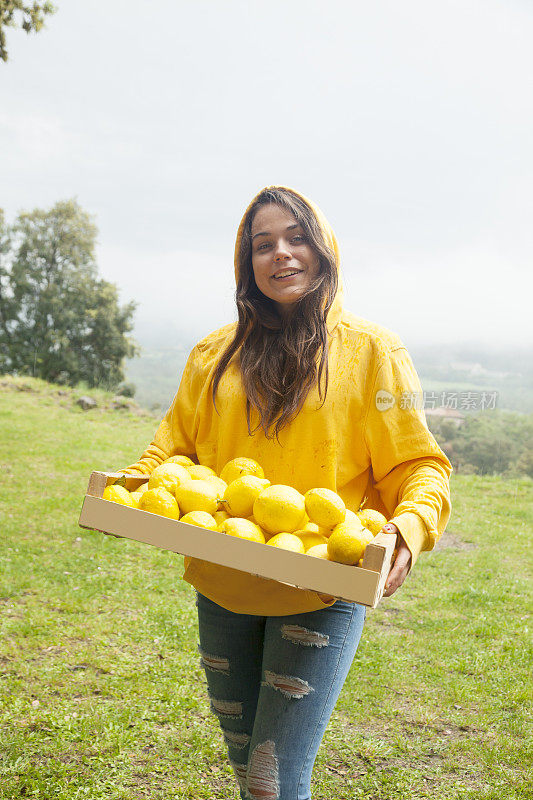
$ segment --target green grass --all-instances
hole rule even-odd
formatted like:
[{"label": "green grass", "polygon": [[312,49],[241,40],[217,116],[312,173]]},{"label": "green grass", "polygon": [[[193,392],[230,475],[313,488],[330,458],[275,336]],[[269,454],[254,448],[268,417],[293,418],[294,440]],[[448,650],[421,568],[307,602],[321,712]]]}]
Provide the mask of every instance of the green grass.
[{"label": "green grass", "polygon": [[[74,403],[76,393],[27,379],[23,382],[1,380],[0,394],[1,535],[0,568],[0,798],[107,799],[238,798],[216,719],[209,713],[204,675],[198,663],[194,594],[181,579],[182,557],[77,528],[77,519],[91,469],[114,469],[134,460],[151,437],[158,420],[108,408],[109,396],[97,393],[99,408],[84,413]],[[467,798],[522,800],[532,797],[529,702],[531,598],[527,591],[533,481],[456,475],[453,482],[454,510],[449,532],[436,552],[422,555],[411,577],[397,595],[370,612],[358,653],[326,733],[314,771],[313,800],[429,798],[436,800]],[[30,390],[15,390],[22,383]]]}]

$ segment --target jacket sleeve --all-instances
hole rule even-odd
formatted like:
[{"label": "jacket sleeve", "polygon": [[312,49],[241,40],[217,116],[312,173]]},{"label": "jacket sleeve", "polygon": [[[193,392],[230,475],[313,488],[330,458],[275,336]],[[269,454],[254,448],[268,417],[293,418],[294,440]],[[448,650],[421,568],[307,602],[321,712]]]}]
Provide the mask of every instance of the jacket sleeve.
[{"label": "jacket sleeve", "polygon": [[196,455],[196,437],[198,426],[198,401],[204,382],[204,373],[199,349],[197,345],[190,354],[182,375],[178,390],[168,411],[156,430],[152,441],[136,463],[118,471],[127,474],[149,474],[159,465],[168,458],[174,455],[187,455],[194,459]]},{"label": "jacket sleeve", "polygon": [[422,389],[411,359],[405,347],[400,346],[382,355],[377,367],[365,425],[365,439],[371,461],[374,484],[391,516],[389,520],[397,526],[412,553],[412,567],[422,550],[431,550],[444,531],[451,512],[449,479],[452,471],[452,466],[428,429],[422,406]]}]

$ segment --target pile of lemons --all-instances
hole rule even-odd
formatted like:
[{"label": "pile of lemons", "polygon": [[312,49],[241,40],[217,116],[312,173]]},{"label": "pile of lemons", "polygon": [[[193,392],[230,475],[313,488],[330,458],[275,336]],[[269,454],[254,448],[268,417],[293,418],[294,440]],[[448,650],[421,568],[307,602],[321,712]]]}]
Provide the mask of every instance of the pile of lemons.
[{"label": "pile of lemons", "polygon": [[170,458],[153,470],[147,482],[131,492],[117,483],[105,487],[104,499],[247,540],[349,565],[360,565],[366,546],[386,523],[386,518],[377,511],[366,508],[355,513],[347,508],[339,495],[326,488],[312,488],[304,495],[288,485],[271,485],[258,462],[246,457],[235,458],[225,465],[219,476],[209,467],[196,464],[186,456],[177,455]]}]

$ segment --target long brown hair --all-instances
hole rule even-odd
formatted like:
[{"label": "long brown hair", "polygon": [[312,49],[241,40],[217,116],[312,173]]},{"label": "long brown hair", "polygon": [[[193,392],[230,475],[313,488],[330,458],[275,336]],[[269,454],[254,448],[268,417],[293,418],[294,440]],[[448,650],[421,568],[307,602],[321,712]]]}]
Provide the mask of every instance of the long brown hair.
[{"label": "long brown hair", "polygon": [[[238,322],[234,338],[223,354],[215,370],[213,382],[213,399],[216,408],[216,392],[223,374],[234,355],[238,352],[241,375],[247,402],[247,420],[249,434],[261,427],[268,438],[278,438],[280,432],[300,410],[311,388],[317,383],[321,402],[325,401],[328,384],[328,348],[326,318],[337,290],[338,278],[335,255],[325,242],[315,215],[304,201],[288,190],[276,187],[267,189],[260,193],[249,209],[244,222],[238,257],[238,277],[236,295]],[[295,302],[287,319],[281,317],[273,301],[259,290],[255,281],[252,265],[252,223],[258,208],[270,204],[276,204],[291,213],[300,224],[309,242],[319,259],[319,273],[307,291]],[[251,417],[253,407],[259,415],[259,421],[252,431]]]}]

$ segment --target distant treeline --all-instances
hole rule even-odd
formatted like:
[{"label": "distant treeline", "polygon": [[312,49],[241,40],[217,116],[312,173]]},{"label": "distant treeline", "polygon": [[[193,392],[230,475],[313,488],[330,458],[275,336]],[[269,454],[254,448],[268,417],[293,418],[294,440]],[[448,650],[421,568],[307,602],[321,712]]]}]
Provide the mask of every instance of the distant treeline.
[{"label": "distant treeline", "polygon": [[521,414],[497,410],[487,410],[468,417],[459,425],[450,419],[431,418],[428,423],[437,440],[458,473],[474,473],[482,475],[501,474],[512,476],[527,475],[533,478],[533,414]]}]

